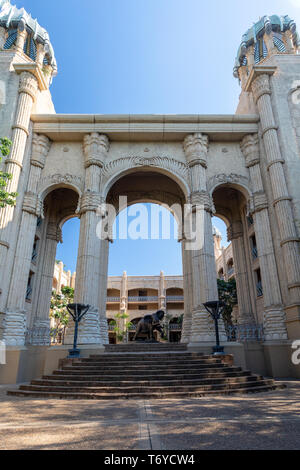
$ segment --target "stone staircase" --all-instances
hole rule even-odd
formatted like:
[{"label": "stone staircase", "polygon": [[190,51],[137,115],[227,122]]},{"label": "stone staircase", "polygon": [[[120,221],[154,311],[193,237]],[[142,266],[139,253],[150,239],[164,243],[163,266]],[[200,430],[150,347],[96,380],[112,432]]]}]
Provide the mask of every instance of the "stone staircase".
[{"label": "stone staircase", "polygon": [[154,344],[128,344],[130,345],[107,346],[104,354],[82,358],[62,361],[59,369],[54,371],[52,375],[45,376],[41,379],[32,381],[30,385],[21,385],[18,390],[9,391],[7,395],[41,398],[76,399],[92,399],[96,400],[117,399],[159,399],[197,397],[246,393],[265,392],[285,387],[271,379],[267,379],[232,365],[232,356],[216,357],[188,352],[186,345]]}]

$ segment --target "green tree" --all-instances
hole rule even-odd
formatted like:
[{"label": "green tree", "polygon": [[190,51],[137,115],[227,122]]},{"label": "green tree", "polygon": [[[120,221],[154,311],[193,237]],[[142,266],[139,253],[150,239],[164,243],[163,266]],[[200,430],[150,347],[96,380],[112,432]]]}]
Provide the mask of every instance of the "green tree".
[{"label": "green tree", "polygon": [[219,300],[225,302],[225,309],[223,313],[223,318],[225,326],[232,326],[233,322],[232,321],[232,312],[235,305],[237,305],[238,301],[237,295],[236,280],[233,278],[228,281],[223,281],[225,280],[218,279],[218,286]]},{"label": "green tree", "polygon": [[[6,191],[6,187],[8,183],[8,181],[12,179],[12,175],[8,173],[4,172],[0,170],[0,208],[3,208],[8,205],[14,206],[16,202],[17,193],[10,193]],[[9,139],[5,138],[0,138],[0,164],[3,157],[8,157],[12,143]]]},{"label": "green tree", "polygon": [[110,323],[114,326],[114,331],[119,342],[123,342],[126,340],[128,331],[129,331],[132,326],[132,322],[127,321],[129,317],[129,316],[126,312],[124,313],[119,313],[115,316],[116,320],[114,320]]},{"label": "green tree", "polygon": [[62,287],[60,294],[53,290],[51,299],[50,310],[50,318],[54,319],[55,321],[56,328],[51,332],[53,337],[57,335],[59,330],[66,328],[69,322],[69,314],[66,308],[68,304],[73,302],[74,296],[74,289],[70,287]]}]

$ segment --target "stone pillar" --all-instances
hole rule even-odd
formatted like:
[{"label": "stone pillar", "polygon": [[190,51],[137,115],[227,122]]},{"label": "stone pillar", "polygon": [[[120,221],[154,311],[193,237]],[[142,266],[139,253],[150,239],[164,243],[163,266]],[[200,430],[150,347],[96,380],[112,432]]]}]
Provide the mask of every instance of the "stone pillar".
[{"label": "stone pillar", "polygon": [[121,313],[125,313],[127,311],[128,305],[128,283],[127,272],[125,271],[124,270],[121,283],[120,302],[120,307]]},{"label": "stone pillar", "polygon": [[[17,39],[16,42],[15,47],[16,51],[20,54],[24,54],[24,50],[25,42],[27,36],[27,32],[24,24],[24,28],[22,28],[23,30],[18,29]],[[20,29],[20,25],[23,23],[20,23],[19,26]]]},{"label": "stone pillar", "polygon": [[[38,86],[37,79],[30,73],[24,72],[20,74],[19,91],[19,95],[15,121],[13,128],[12,145],[11,151],[9,156],[5,161],[6,167],[4,171],[12,175],[12,179],[8,183],[6,188],[8,192],[19,192],[20,197],[19,185],[26,145],[29,133],[30,117],[34,100],[37,92]],[[7,257],[10,248],[16,240],[17,234],[13,220],[15,208],[11,206],[7,206],[0,211],[0,285],[2,290],[0,310],[5,308],[9,286],[10,276]],[[9,264],[12,266],[12,257]],[[27,197],[28,204],[31,204]]]},{"label": "stone pillar", "polygon": [[[107,293],[108,277],[108,268],[109,246],[110,240],[101,240],[101,255],[99,268],[100,274],[99,304],[100,306],[99,314],[100,322],[100,331],[101,341],[104,345],[109,343],[108,330],[108,326],[106,314]],[[127,308],[127,301],[126,303],[126,310]]]},{"label": "stone pillar", "polygon": [[[190,250],[192,273],[193,296],[192,315],[192,330],[190,342],[193,344],[203,342],[215,342],[215,333],[212,318],[205,309],[203,304],[208,301],[218,300],[217,280],[215,263],[212,221],[212,210],[213,205],[207,190],[206,176],[208,145],[208,137],[199,133],[187,136],[184,142],[184,150],[190,171],[191,185],[191,213],[189,218],[194,228],[197,227],[197,243],[192,246],[190,242],[185,242],[185,250]],[[223,341],[226,339],[223,321],[220,321],[220,336]]]},{"label": "stone pillar", "polygon": [[282,250],[282,258],[285,265],[286,277],[288,282],[289,296],[291,304],[299,304],[300,294],[300,264],[299,241],[294,220],[290,195],[289,195],[283,166],[285,161],[282,155],[279,143],[277,126],[275,122],[271,99],[271,93],[270,78],[268,74],[263,74],[254,79],[252,85],[252,89],[259,112],[261,123],[263,140],[265,148],[267,167],[273,195],[273,204],[277,219],[278,227]]},{"label": "stone pillar", "polygon": [[58,265],[59,272],[58,273],[58,286],[57,293],[60,294],[61,294],[62,279],[64,268],[64,264],[61,260]]},{"label": "stone pillar", "polygon": [[[101,336],[100,315],[103,317],[104,312],[99,312],[99,289],[101,274],[107,267],[101,265],[101,249],[103,245],[97,235],[97,226],[100,220],[97,211],[101,204],[101,184],[102,168],[109,149],[109,140],[105,135],[101,135],[97,133],[93,133],[85,136],[83,146],[86,172],[85,177],[85,192],[81,199],[80,222],[80,234],[78,256],[76,274],[76,286],[74,300],[77,303],[89,304],[91,308],[80,325],[78,338],[79,344],[102,344]],[[71,339],[68,333],[67,342]],[[102,317],[102,325],[105,321]]]},{"label": "stone pillar", "polygon": [[166,311],[167,303],[166,295],[165,282],[165,278],[164,273],[162,270],[160,273],[159,298],[159,309]]},{"label": "stone pillar", "polygon": [[44,332],[44,336],[40,333],[34,343],[36,345],[44,345],[49,343],[49,334],[46,332],[49,327],[49,311],[52,292],[53,274],[53,266],[54,266],[58,242],[61,240],[61,230],[57,224],[56,219],[56,212],[50,218],[47,226],[45,246],[43,254],[43,259],[41,277],[37,304],[38,306],[36,315],[33,322],[33,328],[38,329],[43,328]]},{"label": "stone pillar", "polygon": [[[47,156],[50,148],[50,143],[48,138],[44,136],[39,136],[35,134],[33,140],[31,163],[28,185],[23,204],[23,209],[18,239],[9,291],[5,320],[4,338],[7,344],[20,344],[21,338],[18,331],[18,336],[17,343],[12,331],[13,325],[19,315],[20,319],[25,317],[25,301],[31,262],[32,262],[32,253],[37,224],[37,219],[41,211],[40,202],[37,195],[37,189],[41,174]],[[13,318],[12,323],[10,318]]]},{"label": "stone pillar", "polygon": [[285,321],[285,314],[283,310],[282,300],[275,256],[269,218],[267,198],[264,191],[260,167],[260,153],[258,135],[248,135],[243,140],[241,144],[241,148],[246,160],[246,165],[249,169],[251,182],[253,191],[253,205],[252,210],[254,219],[256,240],[257,244],[259,261],[261,271],[264,300],[264,328],[266,340],[287,339],[287,333]]},{"label": "stone pillar", "polygon": [[1,51],[4,47],[6,40],[7,36],[6,29],[2,27],[0,27],[0,49]]},{"label": "stone pillar", "polygon": [[237,288],[239,315],[239,324],[254,324],[255,320],[252,308],[250,292],[251,292],[249,282],[245,254],[245,247],[243,235],[243,230],[242,221],[232,223],[228,230],[228,241],[232,241],[233,254],[235,269],[235,275]]},{"label": "stone pillar", "polygon": [[193,280],[192,275],[192,267],[191,252],[186,250],[185,249],[185,241],[183,241],[182,244],[183,273],[184,283],[184,316],[183,320],[181,342],[184,343],[189,343],[191,339],[192,329],[192,305],[193,293],[192,284]]},{"label": "stone pillar", "polygon": [[71,277],[71,285],[70,283],[71,288],[75,289],[76,279],[76,272],[74,272]]}]

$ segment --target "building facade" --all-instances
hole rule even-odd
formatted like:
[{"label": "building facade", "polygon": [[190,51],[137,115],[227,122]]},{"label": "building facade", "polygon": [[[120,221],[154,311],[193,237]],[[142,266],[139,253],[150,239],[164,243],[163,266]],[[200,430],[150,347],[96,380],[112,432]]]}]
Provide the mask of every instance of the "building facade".
[{"label": "building facade", "polygon": [[[51,82],[58,70],[48,33],[23,10],[19,10],[8,1],[0,0],[0,76],[1,82],[0,135],[10,137],[13,142],[10,155],[3,164],[6,171],[12,175],[7,191],[18,192],[17,205],[0,210],[0,337],[7,345],[10,375],[14,369],[18,378],[27,355],[31,357],[30,364],[40,364],[43,354],[46,362],[53,351],[48,350],[49,309],[56,249],[64,222],[74,216],[80,216],[80,236],[76,274],[75,302],[89,304],[91,308],[80,327],[79,342],[86,350],[101,349],[108,340],[106,312],[107,269],[112,226],[107,214],[107,206],[120,210],[118,198],[127,196],[127,206],[139,202],[152,202],[171,207],[183,228],[179,242],[183,245],[184,315],[182,339],[192,349],[208,351],[215,338],[213,321],[202,304],[218,298],[211,216],[215,214],[225,220],[233,251],[239,300],[239,320],[241,324],[257,323],[257,284],[261,281],[262,291],[264,341],[256,345],[255,357],[246,345],[227,345],[227,350],[255,364],[259,362],[269,375],[296,375],[299,369],[291,364],[290,356],[292,341],[300,338],[300,258],[299,251],[300,217],[299,78],[300,68],[299,39],[295,23],[288,17],[264,17],[245,33],[238,51],[234,72],[241,85],[240,101],[235,115],[175,115],[170,116],[146,115],[59,115],[55,113],[50,91]],[[252,218],[258,256],[256,280],[249,274],[253,266],[247,248],[249,242],[248,217]],[[45,328],[45,337],[38,345],[26,342],[27,328]],[[192,244],[191,227],[200,222],[195,235],[197,241]],[[224,327],[220,325],[222,342],[227,340]],[[190,225],[185,223],[186,206]],[[73,341],[70,330],[69,345]]]}]

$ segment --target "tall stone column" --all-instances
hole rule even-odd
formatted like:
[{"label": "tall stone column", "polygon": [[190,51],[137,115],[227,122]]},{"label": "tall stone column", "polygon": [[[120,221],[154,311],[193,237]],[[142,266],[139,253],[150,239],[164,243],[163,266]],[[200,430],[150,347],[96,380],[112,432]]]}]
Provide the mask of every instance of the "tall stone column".
[{"label": "tall stone column", "polygon": [[[78,256],[76,274],[76,284],[74,300],[77,303],[89,304],[91,308],[80,325],[78,339],[80,344],[102,344],[101,335],[100,316],[104,312],[99,312],[99,288],[102,270],[106,269],[101,264],[101,249],[103,245],[97,235],[97,226],[99,222],[99,218],[97,211],[101,203],[101,195],[100,191],[101,185],[102,168],[109,149],[109,140],[105,135],[101,135],[97,133],[92,133],[84,137],[83,147],[85,159],[85,166],[86,170],[85,179],[85,192],[81,200],[80,223],[80,234]],[[67,340],[70,341],[69,335],[67,335]]]},{"label": "tall stone column", "polygon": [[228,241],[232,241],[233,254],[235,269],[235,275],[237,287],[239,314],[239,324],[251,324],[255,323],[255,320],[252,307],[250,293],[250,288],[245,257],[245,247],[243,235],[243,230],[242,221],[235,222],[228,228]]},{"label": "tall stone column", "polygon": [[269,218],[267,198],[265,194],[261,175],[260,164],[260,153],[258,135],[248,135],[243,140],[241,144],[241,148],[246,160],[246,165],[249,169],[251,182],[253,191],[253,205],[252,210],[254,218],[256,240],[257,244],[259,261],[261,271],[264,300],[264,328],[266,340],[287,339],[287,333],[279,281]]},{"label": "tall stone column", "polygon": [[16,329],[17,338],[13,332],[15,322],[21,323],[25,317],[25,301],[31,262],[32,262],[32,253],[37,224],[37,218],[40,213],[40,204],[37,193],[37,189],[41,174],[47,156],[50,148],[50,143],[48,138],[44,136],[39,136],[35,134],[33,138],[31,165],[27,190],[24,198],[22,215],[12,274],[5,318],[4,338],[9,345],[21,344],[22,339],[20,333],[20,329]]},{"label": "tall stone column", "polygon": [[53,271],[58,243],[61,239],[61,230],[58,226],[56,220],[56,212],[50,218],[47,226],[45,246],[43,254],[43,260],[40,285],[38,294],[37,311],[32,325],[35,330],[40,330],[40,332],[37,336],[33,336],[34,340],[33,345],[44,345],[49,344],[50,340],[49,329],[50,322],[49,317],[49,310],[52,292],[53,276]]},{"label": "tall stone column", "polygon": [[181,342],[184,343],[189,343],[191,339],[192,329],[192,319],[193,297],[193,293],[192,284],[193,280],[192,276],[192,272],[191,251],[185,250],[185,241],[182,241],[182,250],[183,266],[184,288],[184,315],[183,320]]},{"label": "tall stone column", "polygon": [[159,292],[159,309],[164,310],[165,312],[167,305],[166,293],[165,284],[165,278],[164,273],[162,270],[160,273]]},{"label": "tall stone column", "polygon": [[275,209],[282,250],[283,260],[285,267],[286,275],[288,282],[289,295],[291,304],[299,304],[300,294],[300,268],[299,239],[294,221],[291,200],[288,190],[283,166],[285,162],[280,148],[278,136],[278,129],[275,121],[271,98],[271,93],[270,78],[268,74],[263,74],[255,78],[252,84],[252,90],[259,112],[261,122],[263,139],[266,155],[268,172],[273,194],[273,205]]},{"label": "tall stone column", "polygon": [[[191,343],[210,342],[215,340],[215,333],[212,318],[202,305],[208,301],[218,300],[217,278],[216,273],[212,224],[212,202],[207,191],[206,174],[208,146],[208,136],[198,133],[187,136],[184,142],[184,149],[187,161],[190,169],[191,187],[191,213],[189,218],[196,233],[197,241],[192,244],[189,242],[185,244],[185,249],[191,251],[192,280],[193,286],[192,325]],[[220,321],[220,336],[222,340],[226,340],[223,321]]]},{"label": "tall stone column", "polygon": [[[13,127],[12,144],[10,155],[5,161],[5,172],[11,174],[12,178],[8,183],[6,188],[8,192],[14,193],[18,192],[20,198],[20,190],[19,185],[21,172],[23,167],[23,163],[26,145],[29,134],[30,117],[38,86],[37,79],[30,73],[24,72],[20,74],[19,93],[15,122]],[[17,235],[16,230],[13,230],[14,224],[12,223],[15,212],[15,208],[11,206],[7,206],[0,211],[0,285],[2,290],[0,310],[4,310],[6,305],[10,278],[10,270],[13,264],[12,257],[8,261],[8,255],[10,248],[14,245]]]}]

